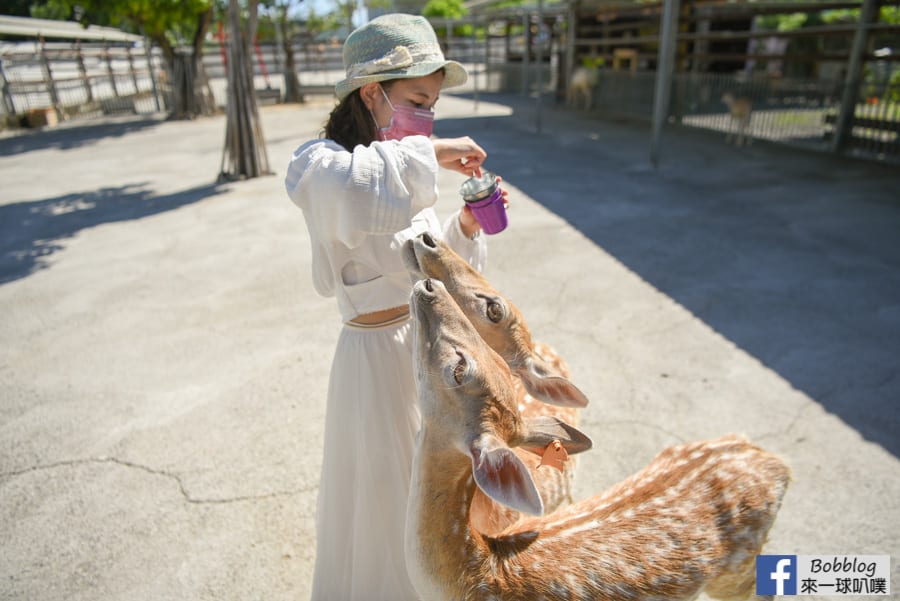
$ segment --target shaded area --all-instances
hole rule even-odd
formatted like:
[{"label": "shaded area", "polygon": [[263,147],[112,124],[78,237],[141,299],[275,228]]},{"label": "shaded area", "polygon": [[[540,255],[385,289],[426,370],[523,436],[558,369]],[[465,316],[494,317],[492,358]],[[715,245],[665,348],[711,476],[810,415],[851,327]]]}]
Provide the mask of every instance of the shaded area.
[{"label": "shaded area", "polygon": [[0,284],[23,278],[47,266],[51,255],[63,248],[63,242],[84,229],[107,223],[138,219],[178,208],[223,192],[224,188],[214,183],[165,195],[156,195],[145,182],[125,186],[104,188],[94,191],[75,193],[34,201],[0,205]]},{"label": "shaded area", "polygon": [[7,156],[51,148],[66,150],[84,147],[98,142],[106,138],[121,137],[131,133],[159,125],[163,121],[158,118],[139,117],[120,121],[107,121],[96,123],[86,122],[76,126],[65,125],[58,127],[25,132],[0,139],[0,156]]},{"label": "shaded area", "polygon": [[[718,134],[671,128],[664,139],[661,169],[651,170],[648,159],[649,129],[643,125],[602,122],[559,109],[545,109],[543,133],[536,135],[531,107],[520,105],[513,116],[439,121],[435,132],[441,136],[472,135],[490,153],[486,166],[567,221],[634,272],[857,430],[864,437],[900,457],[900,256],[900,174],[885,166],[780,148],[762,142],[741,150],[726,145]],[[772,415],[773,424],[784,423],[791,417]]]}]

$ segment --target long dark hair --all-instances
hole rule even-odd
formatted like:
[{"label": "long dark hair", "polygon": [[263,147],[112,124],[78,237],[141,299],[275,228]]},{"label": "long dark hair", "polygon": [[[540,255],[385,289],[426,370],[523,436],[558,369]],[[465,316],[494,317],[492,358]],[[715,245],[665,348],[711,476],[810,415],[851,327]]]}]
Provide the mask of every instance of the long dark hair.
[{"label": "long dark hair", "polygon": [[[335,141],[347,150],[352,152],[355,147],[360,144],[367,146],[377,139],[377,134],[375,122],[368,108],[364,104],[360,95],[360,90],[356,89],[341,100],[331,113],[325,125],[325,137]],[[391,82],[381,82],[382,87],[387,91]]]}]

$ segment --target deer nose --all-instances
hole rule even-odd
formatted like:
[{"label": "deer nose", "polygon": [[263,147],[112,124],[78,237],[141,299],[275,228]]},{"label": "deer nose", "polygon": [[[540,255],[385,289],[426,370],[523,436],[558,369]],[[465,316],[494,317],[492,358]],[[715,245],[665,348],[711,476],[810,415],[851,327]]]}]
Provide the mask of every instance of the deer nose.
[{"label": "deer nose", "polygon": [[436,248],[436,244],[433,238],[430,233],[424,232],[421,236],[423,243],[427,246],[431,248]]}]

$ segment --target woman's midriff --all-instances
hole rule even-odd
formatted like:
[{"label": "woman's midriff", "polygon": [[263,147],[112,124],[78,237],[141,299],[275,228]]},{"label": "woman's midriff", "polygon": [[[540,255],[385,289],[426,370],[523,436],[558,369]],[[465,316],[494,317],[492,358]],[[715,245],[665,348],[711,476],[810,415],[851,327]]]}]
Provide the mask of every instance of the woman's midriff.
[{"label": "woman's midriff", "polygon": [[409,305],[403,305],[397,307],[369,313],[361,314],[350,320],[350,323],[361,325],[378,325],[392,321],[409,314]]}]

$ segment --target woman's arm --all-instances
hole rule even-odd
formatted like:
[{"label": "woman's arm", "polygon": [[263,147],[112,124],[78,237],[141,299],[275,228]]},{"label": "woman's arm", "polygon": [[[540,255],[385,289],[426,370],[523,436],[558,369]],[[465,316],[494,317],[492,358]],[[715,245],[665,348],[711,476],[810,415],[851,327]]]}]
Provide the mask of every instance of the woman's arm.
[{"label": "woman's arm", "polygon": [[409,226],[411,216],[437,201],[437,160],[431,141],[424,136],[410,136],[401,141],[375,142],[368,146],[357,146],[351,153],[329,140],[318,140],[302,146],[292,158],[285,181],[286,189],[293,202],[303,209],[308,222],[312,222],[320,232],[330,232],[349,247],[359,246],[368,234],[389,234]]},{"label": "woman's arm", "polygon": [[487,247],[485,236],[481,234],[479,225],[474,236],[465,232],[462,223],[466,211],[473,220],[470,212],[464,207],[450,216],[444,224],[443,229],[443,239],[448,245],[478,271],[482,272],[485,268],[487,257]]}]

